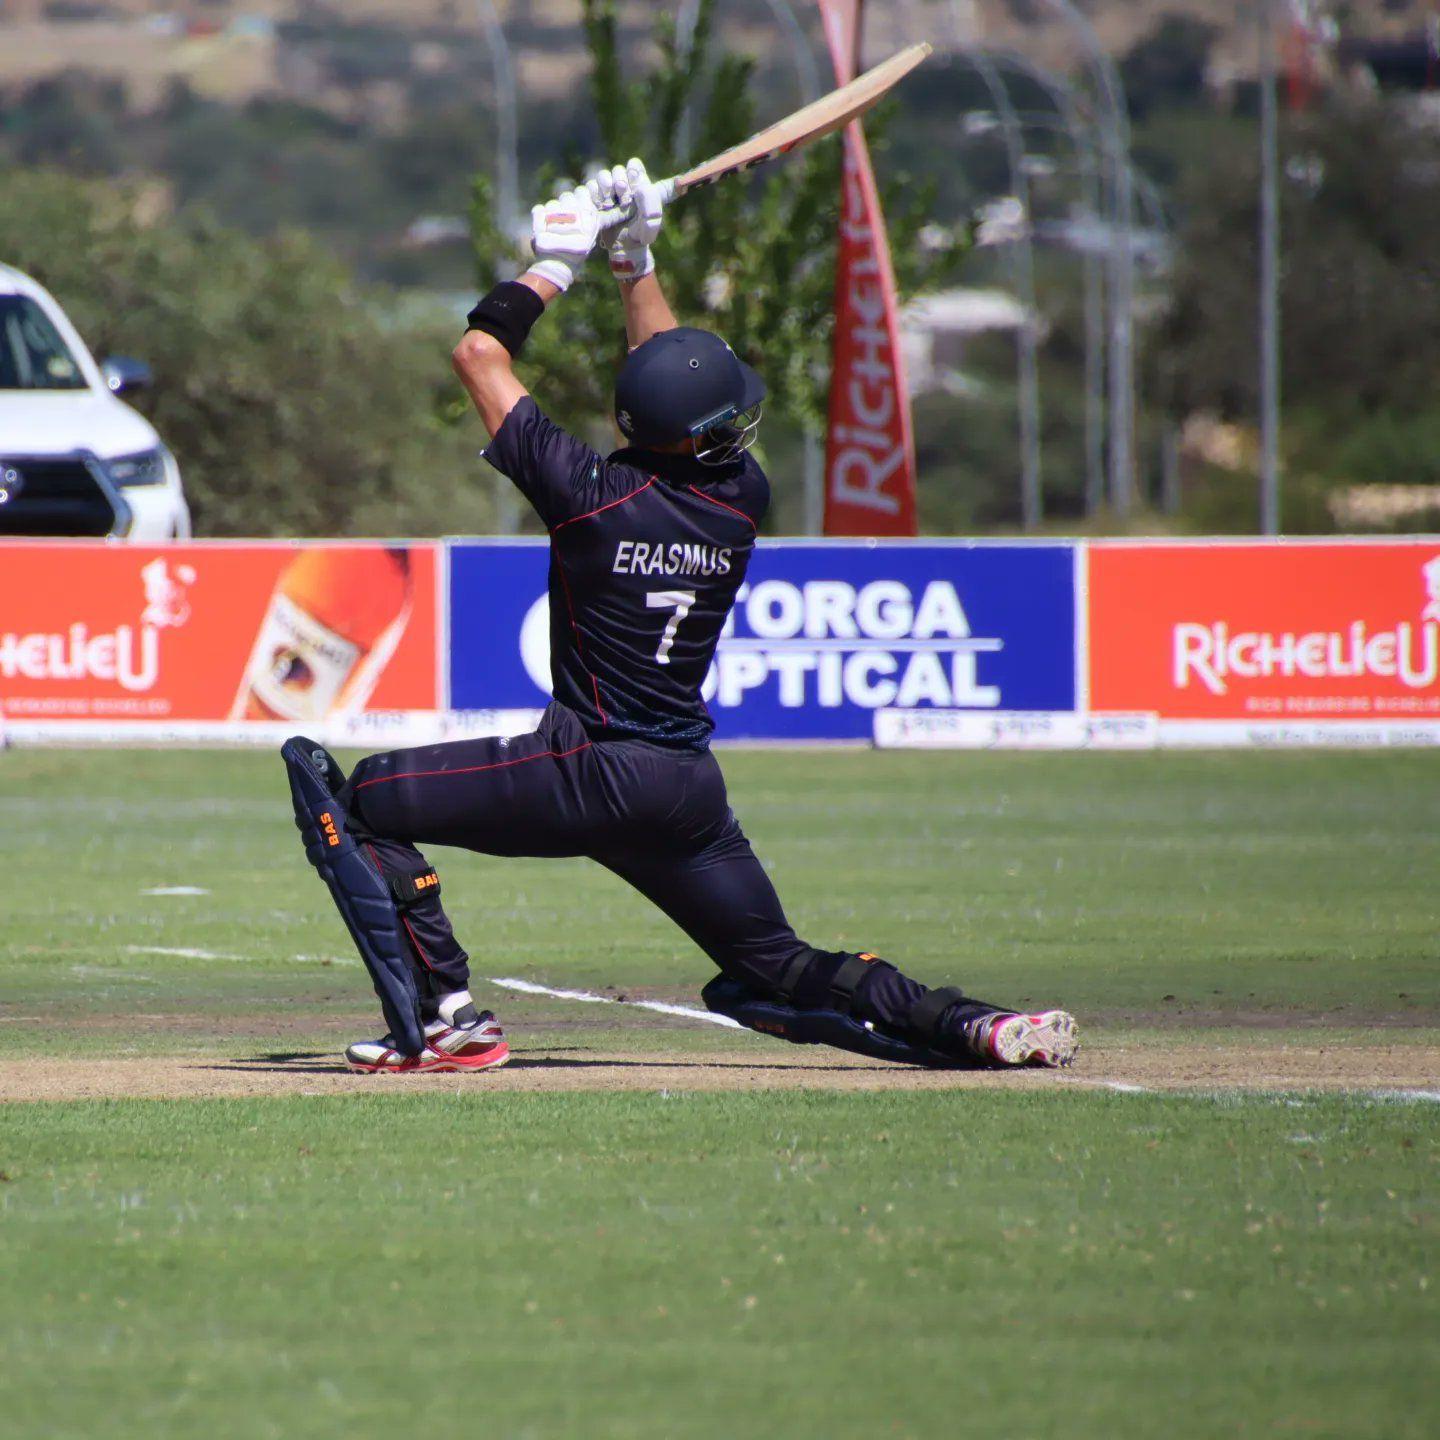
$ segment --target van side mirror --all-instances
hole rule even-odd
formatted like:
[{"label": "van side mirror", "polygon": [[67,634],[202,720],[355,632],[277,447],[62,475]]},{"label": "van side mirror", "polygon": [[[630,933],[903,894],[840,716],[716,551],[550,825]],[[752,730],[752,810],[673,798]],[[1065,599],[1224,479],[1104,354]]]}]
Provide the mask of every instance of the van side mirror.
[{"label": "van side mirror", "polygon": [[108,389],[114,394],[118,394],[150,388],[155,380],[150,366],[141,360],[122,356],[114,356],[105,360],[100,368]]}]

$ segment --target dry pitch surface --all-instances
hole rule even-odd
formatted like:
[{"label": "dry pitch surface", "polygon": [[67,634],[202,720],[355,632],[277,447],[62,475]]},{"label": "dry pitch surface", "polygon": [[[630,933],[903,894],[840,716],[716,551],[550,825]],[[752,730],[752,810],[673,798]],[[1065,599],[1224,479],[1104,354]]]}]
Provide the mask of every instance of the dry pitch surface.
[{"label": "dry pitch surface", "polygon": [[336,1053],[323,1051],[172,1055],[141,1058],[79,1058],[46,1055],[11,1058],[0,1070],[0,1102],[125,1098],[175,1099],[244,1096],[418,1093],[512,1094],[516,1093],[794,1090],[869,1091],[1101,1089],[1128,1091],[1299,1091],[1428,1092],[1440,1101],[1440,1047],[1426,1044],[1207,1044],[1191,1035],[1141,1044],[1105,1038],[1085,1046],[1075,1066],[1065,1071],[947,1072],[920,1070],[813,1048],[771,1047],[744,1037],[736,1040],[745,1054],[687,1054],[682,1047],[636,1052],[608,1046],[523,1046],[502,1069],[475,1075],[360,1076],[347,1071]]}]

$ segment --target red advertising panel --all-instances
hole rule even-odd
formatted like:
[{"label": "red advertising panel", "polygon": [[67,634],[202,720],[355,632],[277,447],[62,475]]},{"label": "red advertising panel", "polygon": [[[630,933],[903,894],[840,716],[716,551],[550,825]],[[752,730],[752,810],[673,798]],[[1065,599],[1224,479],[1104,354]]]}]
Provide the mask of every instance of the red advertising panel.
[{"label": "red advertising panel", "polygon": [[431,711],[439,706],[436,603],[438,545],[223,543],[154,547],[16,542],[0,545],[0,716],[12,722],[315,722],[380,711]]},{"label": "red advertising panel", "polygon": [[1089,550],[1090,702],[1095,712],[1154,713],[1164,720],[1276,721],[1440,720],[1440,541],[1091,546]]}]

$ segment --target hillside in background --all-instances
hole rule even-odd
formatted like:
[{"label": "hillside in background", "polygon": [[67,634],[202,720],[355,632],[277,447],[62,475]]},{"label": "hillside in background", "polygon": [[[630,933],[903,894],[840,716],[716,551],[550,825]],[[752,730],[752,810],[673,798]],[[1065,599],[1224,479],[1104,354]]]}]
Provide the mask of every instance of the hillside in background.
[{"label": "hillside in background", "polygon": [[[501,174],[495,64],[477,0],[183,1],[161,15],[134,0],[0,0],[0,170],[54,171],[123,186],[141,226],[222,224],[257,242],[300,231],[361,281],[378,326],[438,333],[454,323],[506,244],[492,231],[478,244],[469,213],[473,178]],[[1440,331],[1430,238],[1440,226],[1440,179],[1433,162],[1440,70],[1432,4],[1376,1],[1305,6],[1317,39],[1304,86],[1286,85],[1283,122],[1284,354],[1291,524],[1333,530],[1349,487],[1433,487],[1403,505],[1440,509],[1440,468],[1430,393]],[[1255,5],[1234,0],[1078,0],[1120,68],[1130,105],[1140,203],[1136,294],[1140,491],[1149,502],[1211,531],[1254,525],[1257,162]],[[952,245],[978,214],[1019,192],[986,82],[964,49],[1010,50],[1089,91],[1084,52],[1053,0],[871,0],[869,58],[929,37],[940,52],[907,83],[900,103],[866,122],[882,178],[900,194],[925,195],[925,243],[903,262]],[[1011,71],[1005,82],[1020,115],[1032,205],[1047,515],[1105,525],[1086,486],[1093,377],[1104,372],[1086,307],[1083,257],[1113,234],[1086,194],[1082,174],[1096,135],[1068,132],[1047,90]],[[965,532],[1016,523],[1016,277],[1014,237],[967,260],[964,280],[991,319],[929,338],[926,362],[912,370],[928,529]],[[517,207],[604,150],[578,0],[495,0],[515,66]],[[716,0],[716,51],[754,75],[722,91],[729,112],[770,120],[797,101],[797,66],[789,45],[776,43],[776,0]],[[658,53],[654,24],[677,7],[616,0],[623,71],[653,94]],[[766,438],[779,468],[799,466],[800,436],[773,412]],[[806,22],[820,60],[812,0],[790,0]],[[692,117],[704,115],[712,86],[689,90]],[[694,159],[712,139],[698,118],[690,130]],[[832,263],[823,237],[808,251],[813,268]],[[1281,35],[1283,61],[1296,63],[1296,34]],[[28,247],[24,211],[11,209]]]},{"label": "hillside in background", "polygon": [[[205,94],[233,100],[268,94],[301,95],[341,109],[365,104],[379,124],[393,118],[406,72],[446,75],[457,50],[463,55],[481,30],[475,0],[182,0],[159,12],[145,0],[0,0],[0,86],[75,67],[123,79],[137,103],[156,103],[169,82],[182,78]],[[867,24],[867,42],[875,54],[919,38],[1022,46],[1051,69],[1074,69],[1078,59],[1073,33],[1046,0],[871,0]],[[1255,5],[1248,0],[1093,0],[1083,6],[1103,44],[1116,56],[1125,54],[1166,16],[1183,16],[1215,29],[1214,78],[1219,85],[1253,73],[1256,47]],[[517,57],[520,88],[529,99],[566,97],[584,66],[578,0],[493,0]],[[1437,19],[1435,5],[1425,0],[1309,0],[1303,8],[1355,37],[1395,40],[1419,34]],[[763,0],[735,0],[722,7],[720,25],[727,47],[761,57],[774,52],[774,14]],[[621,0],[620,16],[642,57],[659,7],[648,0]],[[793,0],[793,8],[816,37],[819,25],[810,0]],[[326,65],[324,39],[346,35],[341,61]],[[488,60],[482,49],[474,58],[474,83],[488,84]]]}]

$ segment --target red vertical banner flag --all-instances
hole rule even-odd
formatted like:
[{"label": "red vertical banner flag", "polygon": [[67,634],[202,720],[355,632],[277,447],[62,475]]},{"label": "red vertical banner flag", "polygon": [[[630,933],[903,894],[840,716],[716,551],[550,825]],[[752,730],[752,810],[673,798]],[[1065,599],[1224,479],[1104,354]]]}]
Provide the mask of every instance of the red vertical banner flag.
[{"label": "red vertical banner flag", "polygon": [[[835,295],[835,321],[825,469],[824,533],[828,536],[913,536],[917,534],[915,457],[909,398],[900,348],[897,293],[882,208],[863,131],[857,119],[844,129],[843,187]],[[858,69],[861,0],[818,0],[838,84],[849,82]]]},{"label": "red vertical banner flag", "polygon": [[1319,82],[1316,50],[1318,35],[1305,22],[1303,18],[1296,18],[1288,28],[1282,42],[1282,66],[1285,77],[1288,102],[1292,110],[1307,111],[1314,101]]}]

